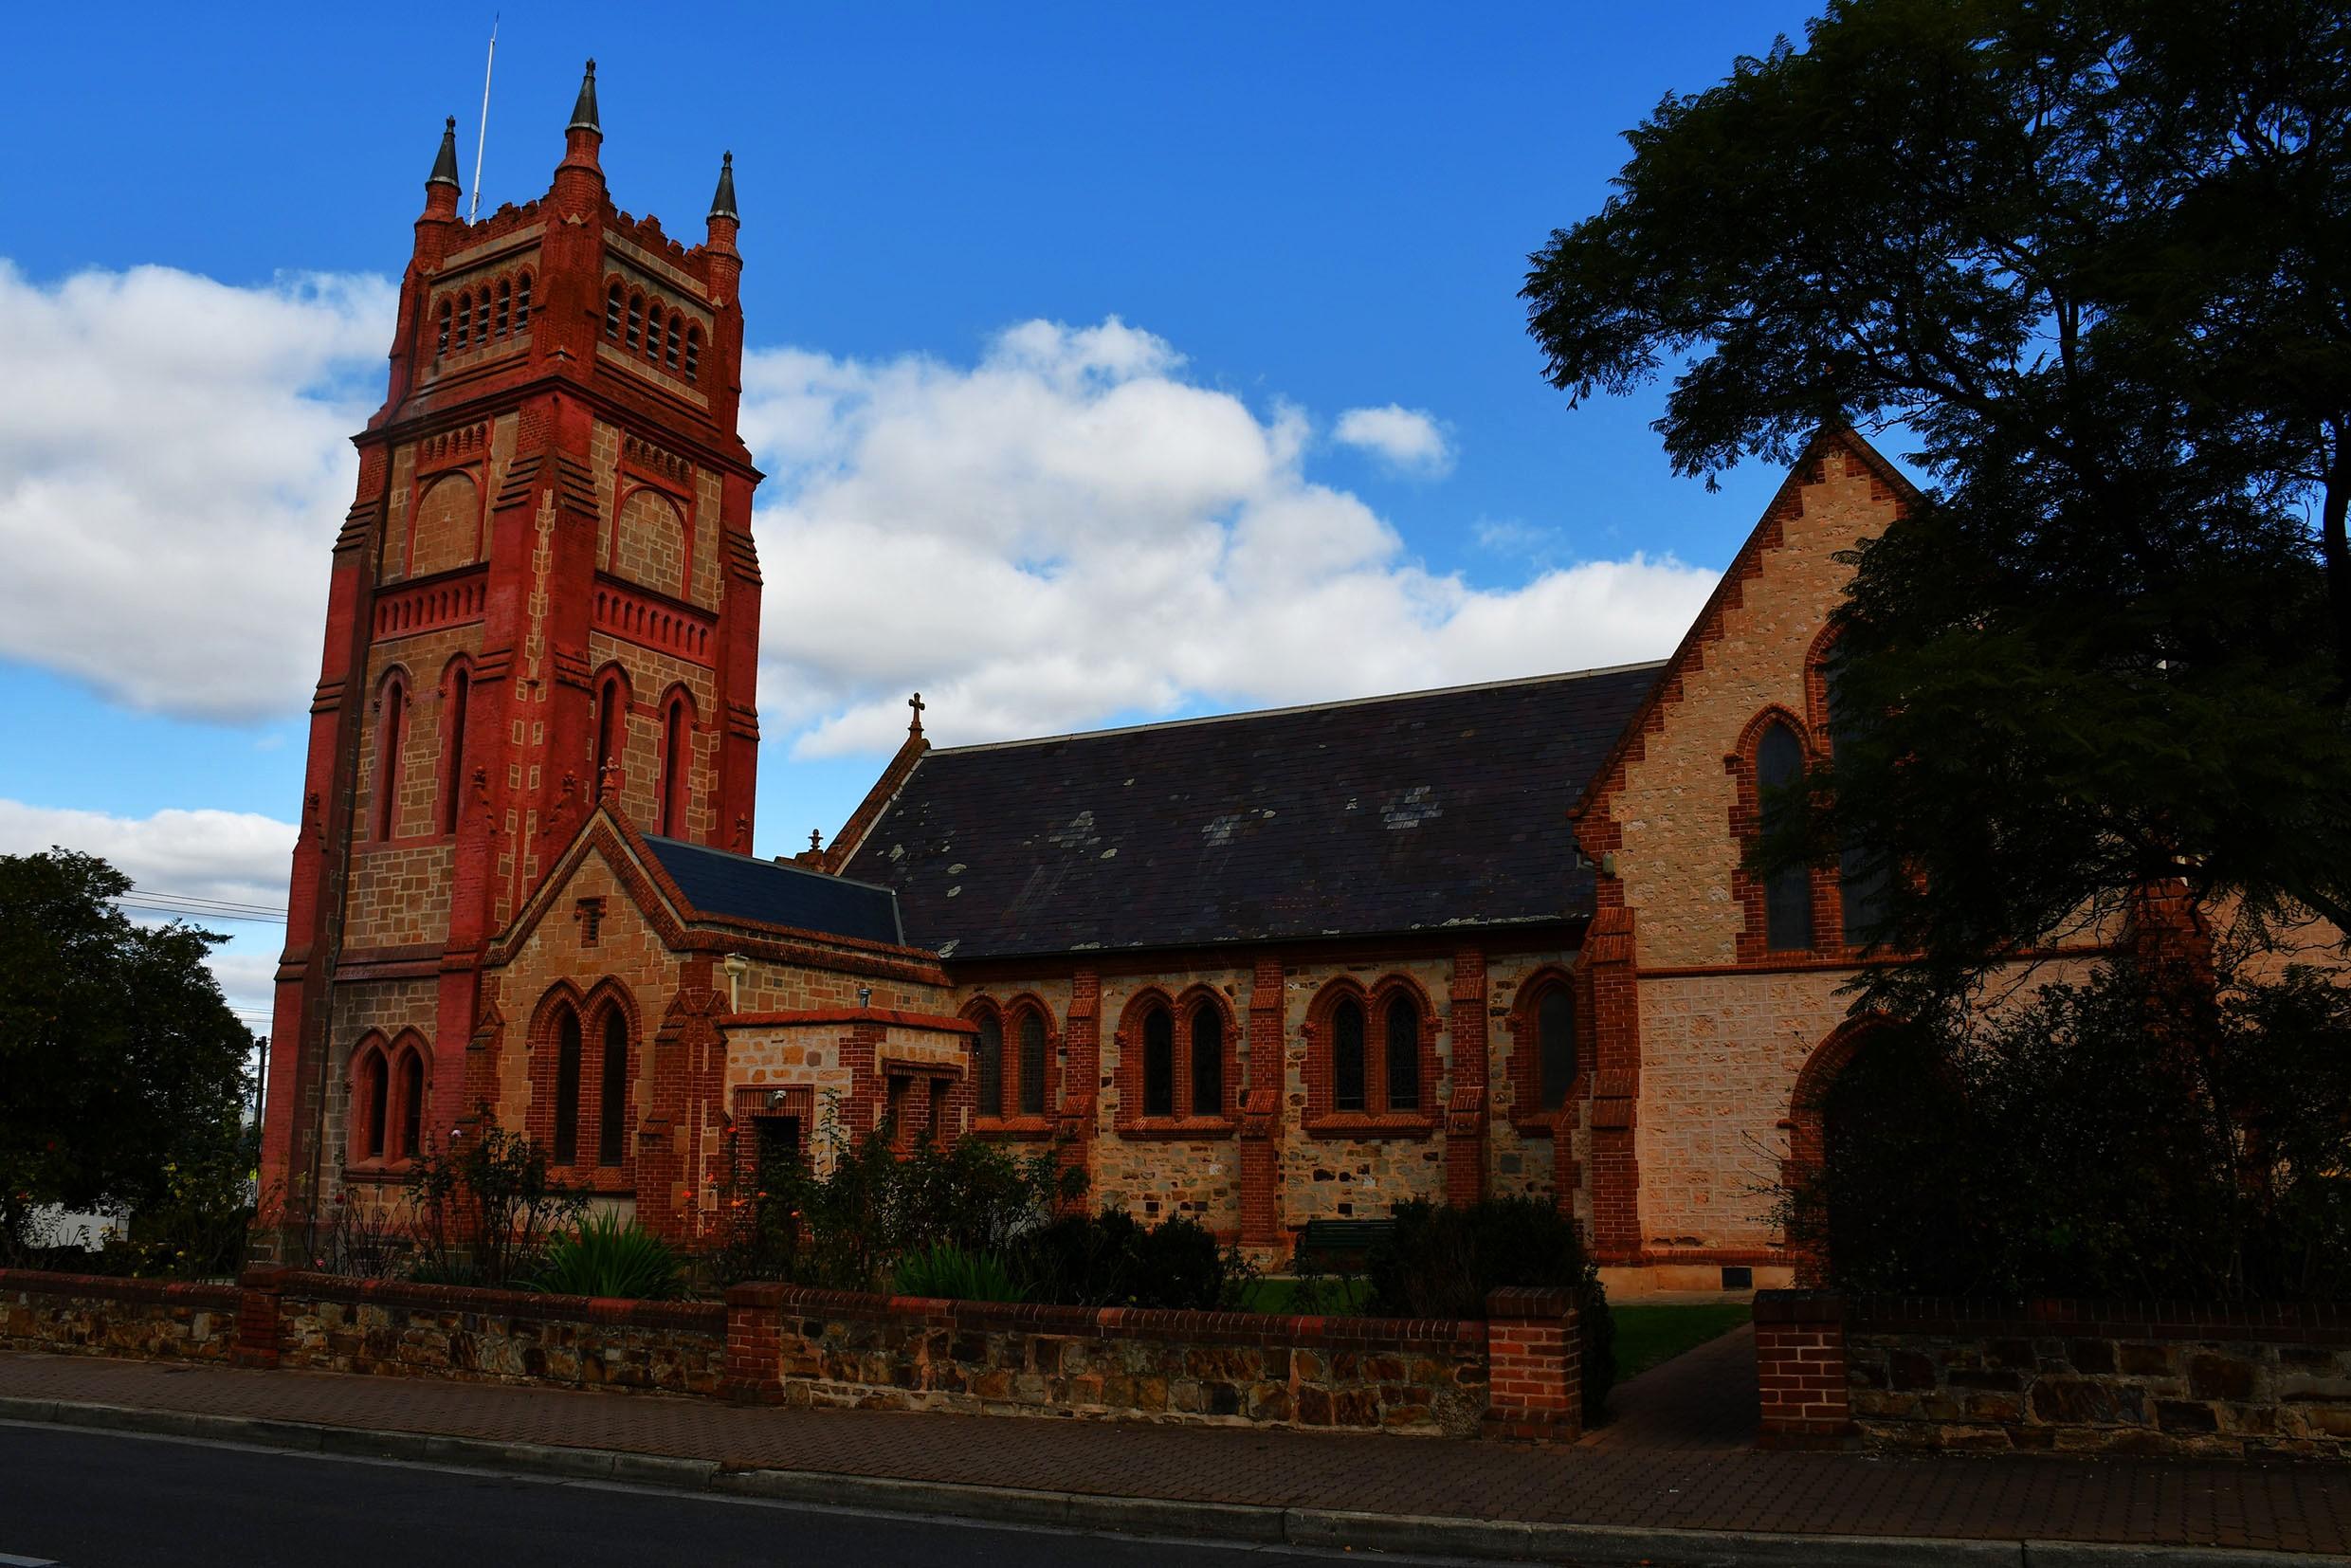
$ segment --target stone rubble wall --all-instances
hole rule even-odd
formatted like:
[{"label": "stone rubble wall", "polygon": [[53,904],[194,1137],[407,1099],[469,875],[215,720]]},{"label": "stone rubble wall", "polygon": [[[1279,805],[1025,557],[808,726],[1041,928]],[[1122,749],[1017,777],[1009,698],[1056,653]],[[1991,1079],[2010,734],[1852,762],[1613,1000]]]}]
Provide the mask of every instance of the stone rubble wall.
[{"label": "stone rubble wall", "polygon": [[0,1269],[0,1346],[9,1350],[134,1357],[155,1359],[228,1360],[235,1345],[242,1291],[233,1285],[171,1282]]},{"label": "stone rubble wall", "polygon": [[1795,1352],[1765,1340],[1773,1332],[1817,1361],[1839,1361],[1848,1435],[1871,1448],[1909,1449],[2041,1450],[2234,1457],[2297,1456],[2351,1460],[2351,1307],[2325,1304],[2240,1307],[2071,1302],[1988,1303],[1769,1292],[1758,1304],[1759,1371],[1766,1388],[1765,1440],[1773,1434],[1772,1388],[1795,1377]]}]

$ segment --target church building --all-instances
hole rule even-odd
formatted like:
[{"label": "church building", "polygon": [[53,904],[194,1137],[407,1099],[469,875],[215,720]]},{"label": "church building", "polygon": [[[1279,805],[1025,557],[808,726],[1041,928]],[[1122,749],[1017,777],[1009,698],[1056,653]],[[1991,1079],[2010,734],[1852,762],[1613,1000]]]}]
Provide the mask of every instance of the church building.
[{"label": "church building", "polygon": [[301,1249],[336,1199],[394,1190],[420,1153],[472,1134],[481,1105],[543,1142],[571,1179],[685,1246],[715,1235],[712,1180],[733,1139],[807,1150],[826,1115],[904,1140],[976,1134],[1084,1169],[1092,1197],[1152,1218],[1186,1213],[1271,1261],[1312,1218],[1383,1215],[1394,1200],[1538,1193],[1576,1217],[1618,1290],[1786,1284],[1797,1263],[1772,1226],[1768,1187],[1820,1137],[1805,1106],[1851,1047],[1847,997],[1868,891],[1825,869],[1758,884],[1740,869],[1761,787],[1832,746],[1822,663],[1845,551],[1899,515],[1906,483],[1856,435],[1825,433],[1797,464],[1680,645],[1663,663],[995,744],[933,749],[916,699],[906,740],[832,842],[782,861],[752,856],[761,571],[749,525],[757,472],[738,431],[743,328],[731,158],[697,245],[618,210],[607,191],[592,62],[544,196],[463,220],[453,127],[443,136],[402,285],[386,403],[358,436],[358,493],[337,540],[276,1010],[262,1179],[274,1246]]}]

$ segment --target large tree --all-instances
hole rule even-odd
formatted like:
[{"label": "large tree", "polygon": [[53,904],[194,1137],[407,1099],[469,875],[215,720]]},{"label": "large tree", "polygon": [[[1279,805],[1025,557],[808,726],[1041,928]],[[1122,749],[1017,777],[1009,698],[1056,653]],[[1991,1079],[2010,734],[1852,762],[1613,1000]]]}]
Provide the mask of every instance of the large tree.
[{"label": "large tree", "polygon": [[229,1011],[204,957],[223,939],[178,922],[151,928],[133,923],[112,903],[133,884],[102,860],[63,849],[0,859],[0,1249],[26,1241],[31,1207],[41,1203],[134,1208],[173,1200],[174,1167],[217,1163],[234,1146],[250,1085],[246,1066],[253,1039]]},{"label": "large tree", "polygon": [[1659,430],[1678,470],[1709,475],[1746,457],[1790,461],[1823,426],[1900,431],[1930,489],[1886,535],[1861,549],[1840,628],[1835,755],[1765,857],[1835,859],[1890,884],[1883,939],[1927,960],[1902,973],[1950,994],[2001,955],[2115,910],[2134,888],[2175,876],[2244,915],[2254,938],[2314,912],[2351,931],[2351,11],[2324,0],[1834,0],[1798,50],[1785,41],[1700,95],[1668,98],[1636,131],[1612,199],[1534,255],[1524,293],[1551,381],[1576,399],[1672,378]]}]

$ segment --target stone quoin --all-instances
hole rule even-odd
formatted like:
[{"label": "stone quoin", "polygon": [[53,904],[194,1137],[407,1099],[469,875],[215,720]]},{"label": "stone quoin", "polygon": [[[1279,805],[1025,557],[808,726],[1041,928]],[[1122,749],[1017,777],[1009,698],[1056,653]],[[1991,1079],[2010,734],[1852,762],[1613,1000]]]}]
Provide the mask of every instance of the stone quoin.
[{"label": "stone quoin", "polygon": [[392,1192],[420,1153],[468,1136],[480,1105],[541,1140],[599,1199],[687,1247],[714,1238],[713,1176],[743,1149],[811,1151],[825,1111],[906,1138],[973,1134],[1054,1154],[1146,1220],[1186,1213],[1270,1260],[1313,1218],[1381,1216],[1398,1199],[1539,1194],[1579,1222],[1616,1290],[1788,1284],[1809,1267],[1774,1230],[1767,1188],[1818,1147],[1798,1095],[1856,1048],[1841,990],[1859,961],[1836,872],[1765,889],[1740,869],[1764,773],[1830,748],[1822,633],[1850,570],[1838,556],[1897,517],[1913,492],[1858,435],[1825,431],[1801,457],[1677,650],[1663,663],[999,744],[933,748],[917,697],[906,739],[838,834],[789,858],[753,856],[762,574],[750,526],[758,472],[739,434],[741,220],[728,155],[698,244],[617,209],[606,188],[592,62],[545,194],[468,223],[461,215],[453,120],[433,164],[401,289],[386,401],[358,435],[358,493],[337,538],[274,1018],[260,1255],[307,1265],[332,1205]]}]

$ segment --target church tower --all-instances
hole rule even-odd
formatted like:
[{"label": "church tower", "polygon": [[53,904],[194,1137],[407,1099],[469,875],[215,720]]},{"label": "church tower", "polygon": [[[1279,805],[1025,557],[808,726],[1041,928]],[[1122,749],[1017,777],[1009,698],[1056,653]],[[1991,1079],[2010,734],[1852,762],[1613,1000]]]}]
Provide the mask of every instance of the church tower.
[{"label": "church tower", "polygon": [[[760,578],[749,526],[757,472],[738,432],[742,330],[732,154],[722,162],[702,244],[689,247],[612,205],[598,160],[602,137],[593,61],[589,62],[548,192],[471,224],[462,219],[454,120],[444,131],[401,288],[386,402],[358,435],[358,495],[337,539],[281,969],[262,1171],[264,1216],[282,1242],[301,1234],[342,1142],[370,1143],[391,1164],[404,1146],[442,1142],[469,1110],[467,1051],[483,1010],[482,956],[599,797],[649,835],[748,851],[758,739],[755,698]],[[354,1064],[357,1041],[383,1056]]]}]

